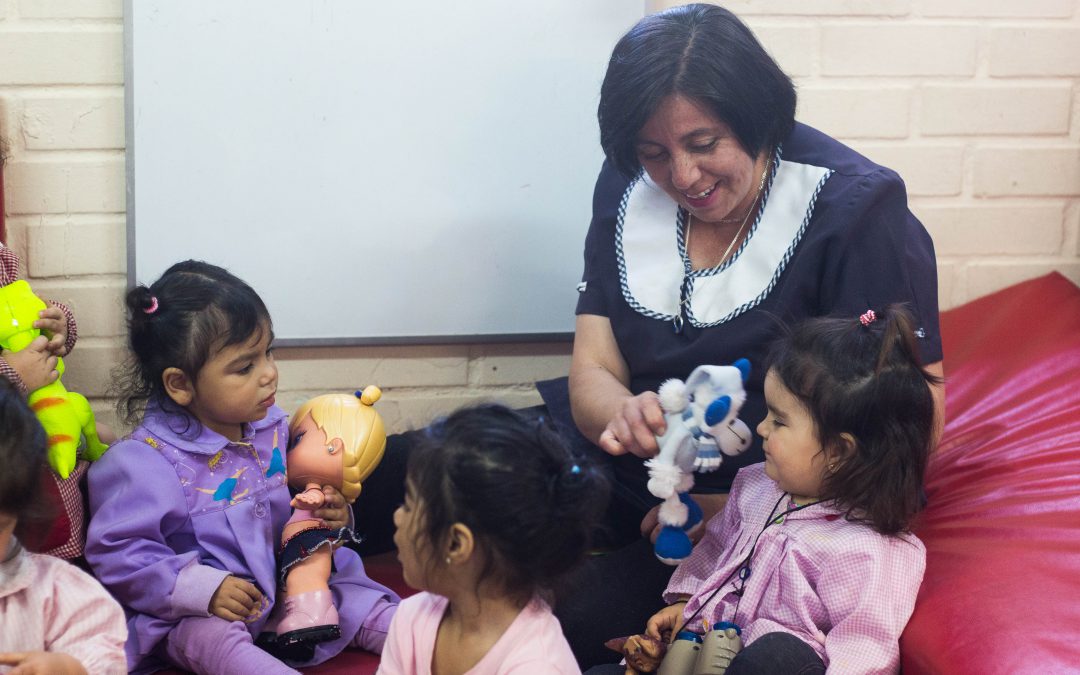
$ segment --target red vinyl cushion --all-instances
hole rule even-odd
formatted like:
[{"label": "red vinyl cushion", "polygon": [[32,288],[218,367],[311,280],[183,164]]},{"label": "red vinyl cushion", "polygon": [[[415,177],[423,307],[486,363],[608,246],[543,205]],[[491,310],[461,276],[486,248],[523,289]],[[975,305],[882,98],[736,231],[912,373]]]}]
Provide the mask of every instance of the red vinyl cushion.
[{"label": "red vinyl cushion", "polygon": [[1076,672],[1080,667],[1080,289],[1057,273],[1011,287],[942,314],[946,380],[946,425],[939,449],[931,460],[927,481],[928,506],[913,528],[927,546],[927,570],[911,620],[901,640],[903,673],[1039,673]]}]

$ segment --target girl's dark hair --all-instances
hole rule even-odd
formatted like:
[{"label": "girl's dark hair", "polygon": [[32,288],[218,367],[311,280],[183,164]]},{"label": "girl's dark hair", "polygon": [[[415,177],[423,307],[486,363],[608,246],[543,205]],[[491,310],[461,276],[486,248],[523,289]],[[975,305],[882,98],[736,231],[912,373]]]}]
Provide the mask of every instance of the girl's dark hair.
[{"label": "girl's dark hair", "polygon": [[776,343],[770,356],[771,368],[782,384],[804,404],[815,423],[818,439],[825,449],[844,448],[841,435],[847,433],[856,439],[855,447],[826,474],[819,497],[824,500],[836,500],[849,519],[866,522],[882,533],[891,534],[906,530],[911,517],[924,505],[923,479],[932,445],[935,423],[935,404],[928,384],[940,384],[940,379],[922,369],[915,340],[912,316],[901,306],[895,304],[877,315],[876,319],[864,326],[858,317],[809,319]]},{"label": "girl's dark hair", "polygon": [[175,367],[194,379],[214,353],[227,346],[246,343],[259,331],[272,331],[272,322],[265,304],[250,286],[223,268],[202,261],[189,260],[173,264],[152,286],[136,286],[126,294],[129,359],[121,368],[117,378],[121,397],[118,403],[118,412],[129,424],[136,421],[145,402],[152,399],[165,406],[172,404],[163,386],[162,375],[166,368]]},{"label": "girl's dark hair", "polygon": [[548,589],[583,559],[607,502],[608,484],[598,468],[573,455],[554,430],[543,421],[532,420],[502,405],[487,404],[460,410],[433,424],[408,460],[408,482],[420,505],[420,529],[428,541],[420,543],[438,550],[445,545],[450,527],[458,521],[469,527],[488,558],[484,574],[513,594],[526,597],[539,590]]},{"label": "girl's dark hair", "polygon": [[691,4],[646,16],[619,40],[613,51],[601,89],[598,112],[601,146],[609,161],[626,177],[635,177],[641,169],[636,147],[638,133],[665,98],[677,93],[706,106],[717,117],[727,124],[751,158],[779,145],[794,127],[796,96],[792,82],[759,43],[747,26],[729,11],[715,5]]},{"label": "girl's dark hair", "polygon": [[42,481],[47,479],[46,449],[47,441],[45,432],[22,396],[5,378],[0,377],[0,482],[0,511],[13,515],[17,520],[15,535],[21,542],[28,542],[28,537],[47,533],[54,515],[52,506],[45,497]]}]

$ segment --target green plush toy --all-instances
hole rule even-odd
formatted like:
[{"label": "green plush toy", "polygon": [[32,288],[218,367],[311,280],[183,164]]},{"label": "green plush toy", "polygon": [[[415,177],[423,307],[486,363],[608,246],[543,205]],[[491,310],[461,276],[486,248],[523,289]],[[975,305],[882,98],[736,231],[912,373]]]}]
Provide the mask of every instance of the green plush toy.
[{"label": "green plush toy", "polygon": [[[56,381],[30,392],[28,403],[44,428],[48,438],[48,461],[59,476],[66,479],[75,467],[79,445],[84,437],[86,442],[85,458],[92,461],[100,457],[107,448],[98,437],[93,413],[85,397],[75,392],[69,392],[58,377]],[[3,349],[17,352],[27,347],[42,332],[32,326],[41,311],[47,307],[46,303],[35,295],[25,280],[15,280],[0,286],[0,345]],[[58,359],[57,370],[62,377],[64,370],[63,359]],[[7,282],[16,275],[5,273],[0,280]]]}]

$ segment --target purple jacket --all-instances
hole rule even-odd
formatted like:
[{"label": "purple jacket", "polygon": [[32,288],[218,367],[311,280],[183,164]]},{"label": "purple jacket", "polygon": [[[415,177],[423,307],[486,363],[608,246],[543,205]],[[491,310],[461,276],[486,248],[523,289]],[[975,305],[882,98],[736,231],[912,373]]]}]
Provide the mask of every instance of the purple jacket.
[{"label": "purple jacket", "polygon": [[[85,556],[99,579],[124,606],[128,619],[129,638],[126,647],[129,667],[134,671],[151,670],[162,662],[154,657],[154,649],[180,619],[191,616],[206,617],[211,597],[227,574],[254,582],[268,600],[262,613],[247,626],[253,636],[258,635],[268,617],[276,591],[277,568],[275,557],[282,530],[291,512],[284,463],[288,435],[287,416],[282,409],[273,406],[264,419],[245,427],[242,441],[233,443],[185,414],[166,413],[154,405],[148,405],[143,423],[90,467],[89,480],[91,518]],[[338,654],[363,627],[386,631],[388,625],[368,626],[366,619],[388,624],[392,612],[382,611],[399,599],[391,590],[369,579],[356,552],[342,548],[333,555],[336,569],[330,584],[339,611],[342,638],[318,645],[313,663],[320,663]]]}]

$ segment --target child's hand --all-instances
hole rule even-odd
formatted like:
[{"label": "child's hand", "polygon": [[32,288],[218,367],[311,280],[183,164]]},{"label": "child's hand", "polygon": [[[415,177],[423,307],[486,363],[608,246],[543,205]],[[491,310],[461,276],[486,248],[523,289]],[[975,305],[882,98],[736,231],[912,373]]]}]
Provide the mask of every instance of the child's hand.
[{"label": "child's hand", "polygon": [[78,660],[68,654],[39,651],[34,652],[21,652],[0,653],[0,665],[13,666],[8,675],[87,675],[87,671]]},{"label": "child's hand", "polygon": [[34,322],[33,326],[49,336],[48,345],[48,351],[56,356],[64,356],[66,351],[67,331],[67,319],[63,312],[57,307],[49,307],[39,312],[39,319]]},{"label": "child's hand", "polygon": [[683,626],[683,611],[687,601],[681,601],[668,606],[655,614],[648,620],[645,634],[655,639],[668,641],[669,636],[675,635]]},{"label": "child's hand", "polygon": [[313,516],[324,521],[327,527],[336,531],[349,525],[349,510],[343,495],[331,485],[323,485],[322,489],[325,499],[321,508],[313,512]]},{"label": "child's hand", "polygon": [[17,373],[29,392],[56,381],[59,376],[57,368],[57,357],[49,353],[47,337],[39,336],[23,349],[17,352],[3,351],[2,356]]},{"label": "child's hand", "polygon": [[262,610],[262,595],[256,586],[245,580],[230,575],[226,577],[211,598],[208,609],[211,614],[230,621],[243,621]]}]

